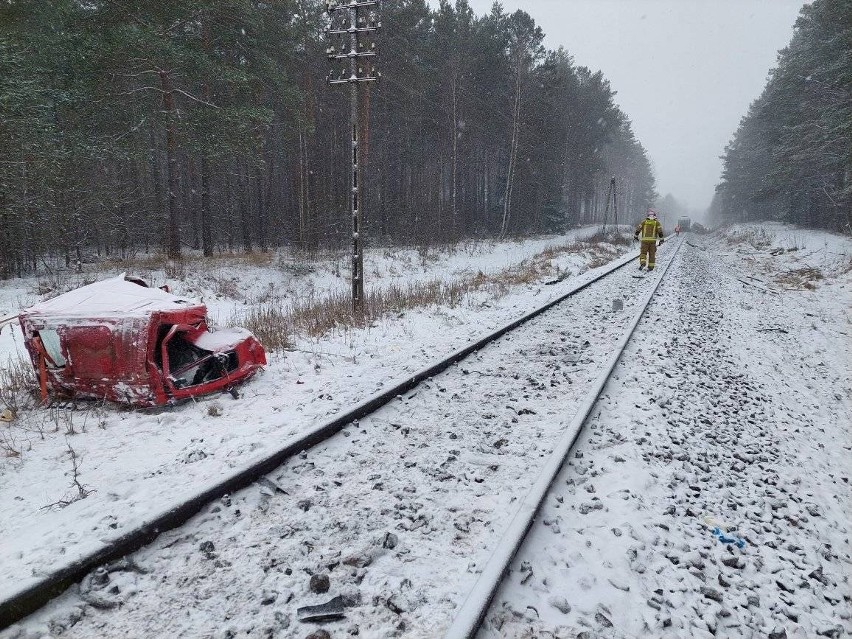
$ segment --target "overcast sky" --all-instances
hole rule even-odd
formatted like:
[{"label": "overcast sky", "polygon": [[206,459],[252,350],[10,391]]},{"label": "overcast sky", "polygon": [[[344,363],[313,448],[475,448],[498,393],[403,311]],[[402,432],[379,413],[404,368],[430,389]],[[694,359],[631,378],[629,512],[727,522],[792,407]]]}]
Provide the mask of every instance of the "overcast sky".
[{"label": "overcast sky", "polygon": [[[563,45],[578,64],[602,71],[617,93],[615,100],[632,121],[635,134],[647,150],[654,165],[659,194],[670,194],[691,208],[704,209],[709,205],[722,170],[720,157],[751,102],[761,94],[770,69],[776,65],[776,53],[790,42],[796,18],[805,2],[801,0],[501,0],[506,13],[521,9],[529,13],[546,34],[545,45],[551,50]],[[489,13],[494,0],[468,0],[476,15]]]}]

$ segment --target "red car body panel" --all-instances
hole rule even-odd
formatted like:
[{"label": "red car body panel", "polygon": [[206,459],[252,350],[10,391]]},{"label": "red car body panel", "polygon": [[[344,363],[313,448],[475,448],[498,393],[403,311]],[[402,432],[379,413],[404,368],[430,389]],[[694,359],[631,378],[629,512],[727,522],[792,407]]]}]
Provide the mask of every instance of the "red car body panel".
[{"label": "red car body panel", "polygon": [[18,315],[26,346],[37,372],[55,393],[75,397],[105,399],[137,406],[161,405],[230,388],[250,377],[266,363],[265,352],[258,340],[247,330],[238,328],[209,331],[206,318],[207,310],[203,304],[127,280],[124,275],[85,286],[24,310]]}]

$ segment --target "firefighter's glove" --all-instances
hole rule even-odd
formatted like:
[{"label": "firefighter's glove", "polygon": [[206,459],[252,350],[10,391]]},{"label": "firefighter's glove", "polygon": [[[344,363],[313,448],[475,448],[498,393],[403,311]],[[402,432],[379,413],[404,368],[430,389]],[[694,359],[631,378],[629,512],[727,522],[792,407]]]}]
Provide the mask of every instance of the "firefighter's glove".
[{"label": "firefighter's glove", "polygon": [[662,245],[664,242],[663,238],[660,238],[659,241],[659,245]]}]

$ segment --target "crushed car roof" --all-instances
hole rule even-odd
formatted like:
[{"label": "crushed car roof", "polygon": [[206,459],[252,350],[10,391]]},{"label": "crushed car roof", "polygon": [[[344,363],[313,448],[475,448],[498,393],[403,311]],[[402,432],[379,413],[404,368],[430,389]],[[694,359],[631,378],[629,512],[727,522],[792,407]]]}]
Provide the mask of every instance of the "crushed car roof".
[{"label": "crushed car roof", "polygon": [[172,294],[157,288],[146,287],[125,279],[125,273],[119,276],[87,285],[34,305],[22,311],[28,315],[75,317],[143,317],[155,312],[182,310],[195,306],[200,306],[200,302]]}]

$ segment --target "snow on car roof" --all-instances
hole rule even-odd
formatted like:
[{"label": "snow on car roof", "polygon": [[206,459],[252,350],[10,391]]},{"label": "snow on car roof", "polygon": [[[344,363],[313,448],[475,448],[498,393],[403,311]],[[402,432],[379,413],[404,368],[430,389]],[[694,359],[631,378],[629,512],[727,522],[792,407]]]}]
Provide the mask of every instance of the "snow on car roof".
[{"label": "snow on car roof", "polygon": [[157,288],[145,287],[125,279],[125,273],[116,277],[87,285],[34,305],[24,310],[21,314],[34,315],[106,317],[127,316],[143,316],[158,311],[182,310],[194,306],[199,306],[200,302],[177,296]]},{"label": "snow on car roof", "polygon": [[244,328],[238,327],[231,328],[220,328],[213,332],[201,332],[187,337],[192,343],[201,348],[210,351],[220,351],[232,348],[248,337],[252,336],[251,332]]}]

